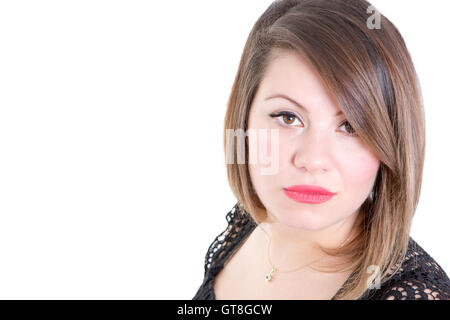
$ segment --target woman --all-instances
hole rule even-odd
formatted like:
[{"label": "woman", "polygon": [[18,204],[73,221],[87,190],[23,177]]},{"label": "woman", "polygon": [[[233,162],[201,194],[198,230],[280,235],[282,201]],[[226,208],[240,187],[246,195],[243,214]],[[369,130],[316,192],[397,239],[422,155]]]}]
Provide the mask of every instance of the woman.
[{"label": "woman", "polygon": [[[246,43],[229,100],[225,121],[225,149],[229,182],[238,202],[227,215],[228,227],[212,243],[206,255],[204,280],[193,299],[450,299],[450,281],[443,269],[409,236],[412,219],[420,196],[425,149],[425,121],[419,82],[411,58],[401,35],[390,21],[378,13],[365,0],[292,0],[273,2],[255,24]],[[243,130],[245,143],[233,142]],[[246,161],[228,161],[236,155]]]}]

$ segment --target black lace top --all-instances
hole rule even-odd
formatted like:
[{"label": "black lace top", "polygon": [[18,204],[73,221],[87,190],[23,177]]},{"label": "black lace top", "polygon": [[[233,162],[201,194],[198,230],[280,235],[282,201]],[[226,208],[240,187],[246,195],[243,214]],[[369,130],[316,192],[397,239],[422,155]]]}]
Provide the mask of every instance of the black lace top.
[{"label": "black lace top", "polygon": [[[368,290],[359,300],[383,300],[387,299],[400,300],[450,300],[450,280],[442,268],[410,237],[407,254],[400,270],[390,279],[382,284],[379,289]],[[242,211],[237,204],[225,215],[229,225],[222,233],[218,235],[210,246],[205,256],[204,275],[204,280],[192,300],[215,300],[215,295],[213,285],[216,276],[223,267],[225,262],[233,253],[238,248],[240,243],[247,237],[256,226],[256,224],[249,214],[243,210]],[[340,292],[341,288],[332,299]]]}]

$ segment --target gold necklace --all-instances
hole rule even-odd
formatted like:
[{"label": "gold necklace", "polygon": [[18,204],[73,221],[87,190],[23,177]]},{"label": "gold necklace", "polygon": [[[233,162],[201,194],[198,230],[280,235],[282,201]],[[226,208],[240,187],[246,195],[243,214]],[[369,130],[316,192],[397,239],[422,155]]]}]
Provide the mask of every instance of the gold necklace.
[{"label": "gold necklace", "polygon": [[[283,271],[276,269],[278,268],[273,267],[273,265],[270,259],[270,250],[271,238],[273,237],[269,237],[268,247],[267,252],[267,256],[268,262],[271,267],[271,271],[265,275],[265,281],[268,282],[272,280],[272,275],[274,272],[283,273],[290,273],[299,270],[312,264],[322,259],[323,257],[320,258],[312,262],[294,269],[293,270]],[[344,244],[348,239],[349,239],[350,235],[349,236],[339,247],[340,249]]]}]

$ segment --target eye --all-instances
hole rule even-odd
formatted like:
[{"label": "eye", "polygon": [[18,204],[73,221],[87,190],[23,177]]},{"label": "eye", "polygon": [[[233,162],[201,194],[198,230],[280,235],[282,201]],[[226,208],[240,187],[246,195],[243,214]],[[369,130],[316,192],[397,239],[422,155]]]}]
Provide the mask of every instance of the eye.
[{"label": "eye", "polygon": [[[294,113],[286,111],[283,111],[275,113],[268,115],[273,118],[277,118],[281,125],[288,127],[290,127],[295,126],[292,124],[295,124],[295,120],[299,121],[301,124],[301,120]],[[356,132],[347,120],[343,121],[339,127],[339,128],[344,126],[346,129],[345,133],[349,136],[354,137],[352,136],[357,136]]]},{"label": "eye", "polygon": [[281,112],[270,114],[270,117],[275,118],[282,124],[280,125],[291,127],[295,122],[295,120],[301,122],[299,118],[293,113],[285,111],[281,111]]},{"label": "eye", "polygon": [[344,126],[346,128],[350,128],[350,132],[345,132],[350,136],[357,136],[357,135],[355,131],[347,120],[345,120],[340,126],[340,127]]}]

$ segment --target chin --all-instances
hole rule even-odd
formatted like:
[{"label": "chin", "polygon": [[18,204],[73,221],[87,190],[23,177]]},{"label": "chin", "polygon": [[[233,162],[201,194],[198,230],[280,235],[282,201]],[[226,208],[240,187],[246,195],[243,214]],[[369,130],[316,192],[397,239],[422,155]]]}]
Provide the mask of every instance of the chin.
[{"label": "chin", "polygon": [[305,210],[297,210],[295,211],[279,211],[284,213],[283,214],[275,216],[275,219],[280,223],[284,225],[293,229],[309,231],[317,231],[326,228],[331,223],[328,221],[323,221],[320,216],[312,212],[309,212]]}]

